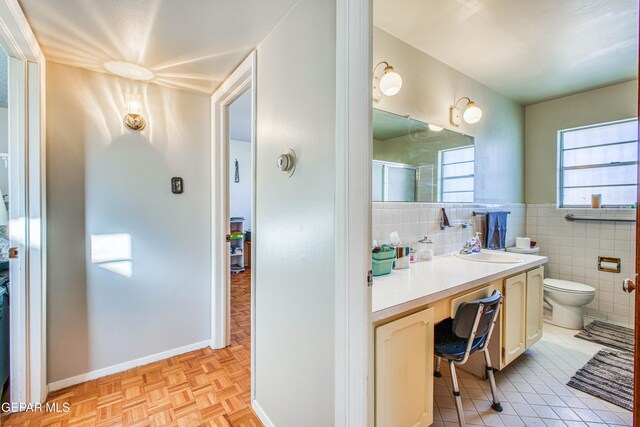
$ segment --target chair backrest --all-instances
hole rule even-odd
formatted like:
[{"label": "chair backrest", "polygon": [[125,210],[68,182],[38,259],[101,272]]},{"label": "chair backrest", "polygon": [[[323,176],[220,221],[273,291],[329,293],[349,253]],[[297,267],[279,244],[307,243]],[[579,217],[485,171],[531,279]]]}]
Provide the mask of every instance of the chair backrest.
[{"label": "chair backrest", "polygon": [[490,334],[495,320],[498,314],[503,297],[500,292],[496,290],[492,295],[486,298],[462,303],[458,308],[452,325],[454,334],[461,338],[467,339],[472,337],[475,339]]}]

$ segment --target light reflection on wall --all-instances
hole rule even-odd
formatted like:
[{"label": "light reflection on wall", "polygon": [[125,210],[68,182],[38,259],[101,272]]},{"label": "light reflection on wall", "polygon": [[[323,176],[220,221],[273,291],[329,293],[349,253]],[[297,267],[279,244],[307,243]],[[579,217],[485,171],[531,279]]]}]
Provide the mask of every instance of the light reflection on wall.
[{"label": "light reflection on wall", "polygon": [[132,250],[132,236],[128,233],[114,233],[112,234],[95,234],[91,235],[91,262],[99,267],[125,277],[132,277],[133,273]]}]

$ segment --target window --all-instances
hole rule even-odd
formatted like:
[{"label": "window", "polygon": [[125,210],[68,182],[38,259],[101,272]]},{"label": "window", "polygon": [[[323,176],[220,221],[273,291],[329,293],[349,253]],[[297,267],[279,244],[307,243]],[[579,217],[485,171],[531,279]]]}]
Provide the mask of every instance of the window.
[{"label": "window", "polygon": [[638,123],[636,119],[559,131],[559,160],[560,164],[559,189],[559,202],[562,207],[580,207],[591,206],[591,194],[602,194],[602,206],[615,207],[631,207],[637,202],[638,132]]},{"label": "window", "polygon": [[440,151],[439,155],[440,159],[440,174],[441,178],[440,187],[440,201],[445,202],[474,202],[474,146],[466,146]]}]

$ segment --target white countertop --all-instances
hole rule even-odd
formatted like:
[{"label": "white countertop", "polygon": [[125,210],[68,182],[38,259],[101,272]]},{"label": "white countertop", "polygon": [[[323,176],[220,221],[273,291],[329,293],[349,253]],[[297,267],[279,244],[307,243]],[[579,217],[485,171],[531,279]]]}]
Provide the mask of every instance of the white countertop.
[{"label": "white countertop", "polygon": [[372,294],[372,317],[373,323],[404,312],[436,301],[513,274],[536,267],[547,262],[547,257],[522,254],[513,254],[524,259],[524,262],[507,264],[479,262],[461,259],[453,255],[446,255],[434,257],[432,261],[412,263],[410,269],[394,270],[389,275],[374,277]]}]

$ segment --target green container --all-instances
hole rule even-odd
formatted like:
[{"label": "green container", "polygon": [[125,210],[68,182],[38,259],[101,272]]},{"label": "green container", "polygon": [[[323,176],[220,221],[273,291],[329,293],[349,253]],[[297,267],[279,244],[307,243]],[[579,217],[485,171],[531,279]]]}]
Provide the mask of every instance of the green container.
[{"label": "green container", "polygon": [[372,272],[373,276],[380,276],[390,274],[392,270],[393,264],[395,260],[395,256],[392,258],[381,260],[372,259]]},{"label": "green container", "polygon": [[395,250],[389,246],[387,245],[382,245],[381,247],[381,251],[377,253],[372,253],[372,259],[380,261],[381,260],[386,260],[390,259],[395,258]]}]

